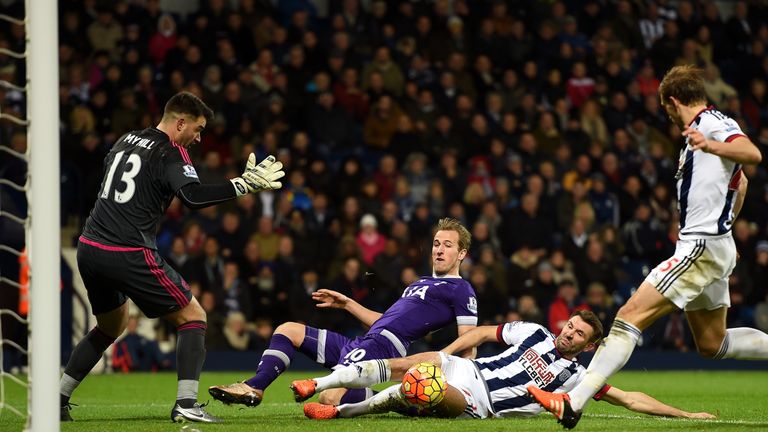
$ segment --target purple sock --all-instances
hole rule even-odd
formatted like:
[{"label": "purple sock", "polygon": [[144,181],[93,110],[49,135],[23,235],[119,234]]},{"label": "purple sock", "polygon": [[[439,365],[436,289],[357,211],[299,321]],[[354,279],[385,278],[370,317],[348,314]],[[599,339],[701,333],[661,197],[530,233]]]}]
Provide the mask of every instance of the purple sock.
[{"label": "purple sock", "polygon": [[361,402],[372,396],[373,394],[370,389],[362,388],[356,388],[354,389],[347,389],[347,390],[340,400],[340,404],[345,404]]},{"label": "purple sock", "polygon": [[294,346],[289,338],[281,334],[274,334],[271,339],[269,348],[263,352],[262,357],[257,369],[256,375],[245,382],[254,389],[264,390],[282,373],[287,369],[295,352]]}]

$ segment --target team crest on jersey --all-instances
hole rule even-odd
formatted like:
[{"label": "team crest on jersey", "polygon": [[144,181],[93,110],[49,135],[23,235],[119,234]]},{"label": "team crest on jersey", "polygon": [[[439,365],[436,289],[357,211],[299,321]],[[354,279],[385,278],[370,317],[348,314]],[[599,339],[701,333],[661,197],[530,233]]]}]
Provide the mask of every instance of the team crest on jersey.
[{"label": "team crest on jersey", "polygon": [[554,380],[555,376],[552,372],[547,370],[549,365],[536,351],[529,347],[518,360],[528,374],[538,387],[542,388]]},{"label": "team crest on jersey", "polygon": [[469,297],[469,302],[467,306],[467,309],[471,312],[477,315],[478,309],[477,301],[475,297]]},{"label": "team crest on jersey", "polygon": [[572,375],[570,371],[566,369],[564,369],[558,376],[558,380],[561,380],[559,381],[564,382],[568,380],[571,376]]},{"label": "team crest on jersey", "polygon": [[192,165],[184,165],[183,168],[184,173],[183,171],[184,176],[191,178],[198,178],[198,176],[195,169]]}]

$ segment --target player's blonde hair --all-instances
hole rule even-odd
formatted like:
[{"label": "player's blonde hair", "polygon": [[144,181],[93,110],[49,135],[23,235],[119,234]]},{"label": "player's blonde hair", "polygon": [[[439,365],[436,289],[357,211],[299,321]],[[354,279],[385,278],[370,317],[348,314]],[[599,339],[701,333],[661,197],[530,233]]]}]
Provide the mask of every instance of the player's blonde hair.
[{"label": "player's blonde hair", "polygon": [[459,221],[452,218],[447,217],[439,220],[436,229],[438,231],[455,231],[459,236],[459,250],[463,249],[468,251],[471,245],[471,235],[467,228]]},{"label": "player's blonde hair", "polygon": [[695,65],[683,65],[674,67],[668,71],[662,80],[659,87],[659,93],[662,103],[666,103],[670,97],[674,97],[684,105],[691,106],[700,103],[707,103],[707,98],[706,91],[704,86],[703,71]]}]

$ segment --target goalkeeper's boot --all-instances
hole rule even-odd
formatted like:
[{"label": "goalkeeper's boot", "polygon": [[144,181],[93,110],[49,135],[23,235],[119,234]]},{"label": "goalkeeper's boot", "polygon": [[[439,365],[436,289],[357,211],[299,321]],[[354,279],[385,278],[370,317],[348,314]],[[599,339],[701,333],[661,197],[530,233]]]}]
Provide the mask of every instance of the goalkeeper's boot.
[{"label": "goalkeeper's boot", "polygon": [[208,388],[209,393],[213,398],[226,404],[242,404],[250,407],[254,407],[260,404],[262,399],[261,394],[244,382],[239,382],[228,385],[216,386],[212,386]]},{"label": "goalkeeper's boot", "polygon": [[305,416],[311,419],[316,419],[321,420],[339,418],[339,411],[336,406],[332,405],[321,404],[321,403],[312,402],[304,405],[304,408],[303,408]]},{"label": "goalkeeper's boot", "polygon": [[317,383],[311,379],[304,380],[296,380],[291,383],[290,388],[293,392],[295,401],[298,402],[302,402],[310,398],[314,395],[316,391],[316,387]]},{"label": "goalkeeper's boot", "polygon": [[72,405],[74,405],[75,404],[66,403],[60,407],[60,422],[70,422],[74,421],[70,414],[70,410],[72,409]]},{"label": "goalkeeper's boot", "polygon": [[533,385],[528,385],[527,390],[528,392],[538,404],[555,416],[559,423],[563,425],[566,429],[573,429],[578,423],[582,414],[573,410],[570,403],[570,396],[566,393],[553,393],[545,391]]},{"label": "goalkeeper's boot", "polygon": [[174,407],[171,412],[171,420],[174,422],[191,422],[214,423],[221,423],[220,419],[211,415],[204,410],[204,408],[207,404],[202,404],[196,403],[190,408],[184,408],[177,404]]}]

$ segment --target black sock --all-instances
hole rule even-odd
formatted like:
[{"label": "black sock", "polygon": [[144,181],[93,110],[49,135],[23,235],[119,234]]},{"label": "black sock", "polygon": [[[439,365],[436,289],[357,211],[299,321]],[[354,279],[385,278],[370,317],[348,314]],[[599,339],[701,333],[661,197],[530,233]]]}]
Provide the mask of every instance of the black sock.
[{"label": "black sock", "polygon": [[203,321],[190,321],[178,327],[177,358],[177,375],[178,379],[177,404],[184,408],[191,408],[197,401],[197,396],[199,380],[205,357],[205,352],[204,341],[206,329],[206,323]]},{"label": "black sock", "polygon": [[102,332],[98,327],[94,327],[77,345],[74,349],[67,364],[60,386],[60,401],[62,406],[68,403],[71,395],[74,390],[93,368],[102,356],[105,350],[116,340]]}]

